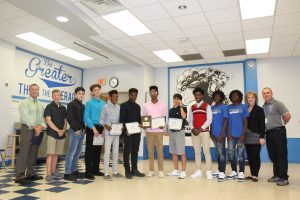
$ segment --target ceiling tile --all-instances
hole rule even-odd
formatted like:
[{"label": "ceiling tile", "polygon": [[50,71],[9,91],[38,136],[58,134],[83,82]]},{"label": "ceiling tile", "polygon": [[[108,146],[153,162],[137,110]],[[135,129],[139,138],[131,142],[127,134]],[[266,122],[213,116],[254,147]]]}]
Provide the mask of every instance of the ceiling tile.
[{"label": "ceiling tile", "polygon": [[182,28],[185,28],[197,26],[201,26],[208,25],[207,21],[205,17],[202,13],[198,13],[196,14],[186,15],[182,16],[174,17],[175,22]]},{"label": "ceiling tile", "polygon": [[220,34],[219,35],[223,34],[232,33],[241,32],[242,30],[241,26],[241,22],[239,21],[234,21],[236,22],[232,22],[219,24],[212,25],[213,32],[216,34]]},{"label": "ceiling tile", "polygon": [[245,47],[245,42],[243,41],[239,41],[235,42],[228,42],[220,43],[221,49],[224,50],[240,49],[246,48]]},{"label": "ceiling tile", "polygon": [[160,43],[146,44],[143,46],[151,51],[161,50],[165,49],[169,49],[169,46],[162,42],[158,42]]},{"label": "ceiling tile", "polygon": [[190,47],[194,45],[188,40],[183,41],[179,40],[175,40],[173,41],[166,41],[166,44],[173,49],[174,48]]},{"label": "ceiling tile", "polygon": [[153,52],[147,51],[148,52],[136,53],[133,55],[141,59],[158,58],[157,57]]},{"label": "ceiling tile", "polygon": [[265,17],[252,19],[242,20],[243,31],[257,30],[262,29],[271,29],[273,27],[273,23],[274,17],[272,16],[270,17]]},{"label": "ceiling tile", "polygon": [[261,54],[252,54],[246,56],[249,58],[268,58],[269,57],[268,53],[263,53]]},{"label": "ceiling tile", "polygon": [[216,36],[208,36],[206,37],[192,38],[190,39],[191,41],[196,47],[200,45],[211,44],[218,43],[218,42],[215,37]]},{"label": "ceiling tile", "polygon": [[[171,1],[166,1],[162,2],[162,4],[169,14],[174,17],[174,16],[187,15],[195,13],[201,13],[202,11],[202,10],[197,0],[169,0]],[[186,7],[186,9],[182,10],[181,11],[178,7],[181,5],[185,5]]]},{"label": "ceiling tile", "polygon": [[300,25],[295,25],[293,26],[278,27],[274,27],[272,35],[273,37],[282,36],[293,35],[300,34]]},{"label": "ceiling tile", "polygon": [[276,12],[274,13],[277,15],[283,14],[296,12],[300,12],[300,1],[298,0],[277,0]]},{"label": "ceiling tile", "polygon": [[130,53],[137,54],[135,53],[148,52],[149,50],[140,45],[137,46],[127,47],[123,49]]},{"label": "ceiling tile", "polygon": [[143,1],[139,0],[119,0],[125,7],[130,8],[138,7],[150,4],[154,4],[158,2],[157,0],[141,0]]},{"label": "ceiling tile", "polygon": [[237,32],[239,33],[235,33],[220,35],[216,35],[217,39],[220,43],[227,42],[231,42],[244,40],[242,32]]},{"label": "ceiling tile", "polygon": [[139,43],[144,44],[146,44],[160,42],[161,42],[161,39],[159,38],[155,35],[150,33],[151,34],[145,34],[132,37],[130,37]]},{"label": "ceiling tile", "polygon": [[189,65],[203,64],[207,62],[203,59],[200,60],[186,61]]},{"label": "ceiling tile", "polygon": [[220,23],[236,21],[241,20],[239,8],[237,7],[231,7],[233,8],[229,8],[221,10],[206,12],[205,14],[208,19],[208,22],[211,24],[216,24]]},{"label": "ceiling tile", "polygon": [[204,11],[218,10],[238,6],[238,1],[236,0],[225,0],[219,1],[221,0],[199,0],[201,6]]},{"label": "ceiling tile", "polygon": [[179,55],[184,55],[189,54],[198,53],[198,51],[195,47],[191,46],[190,47],[180,48],[174,48],[173,51],[174,51]]},{"label": "ceiling tile", "polygon": [[284,57],[291,56],[296,45],[294,44],[283,44],[281,45],[271,45],[270,47],[269,56],[272,57]]},{"label": "ceiling tile", "polygon": [[274,26],[276,27],[281,26],[287,26],[296,25],[300,24],[300,12],[296,13],[293,13],[289,14],[279,15],[275,16]]},{"label": "ceiling tile", "polygon": [[102,37],[107,40],[112,40],[124,38],[129,37],[126,34],[119,30],[115,28],[111,29],[110,29],[102,31],[99,36]]},{"label": "ceiling tile", "polygon": [[91,18],[100,28],[100,30],[110,29],[114,27],[113,26],[105,20],[101,17],[103,16],[99,16]]},{"label": "ceiling tile", "polygon": [[157,36],[161,38],[164,41],[169,41],[181,39],[186,38],[186,37],[182,31],[178,30],[173,30],[175,31],[169,31],[161,32],[157,33]]},{"label": "ceiling tile", "polygon": [[200,53],[203,57],[204,59],[213,58],[225,58],[222,52],[223,51],[214,51],[212,52],[200,52]]},{"label": "ceiling tile", "polygon": [[205,62],[209,64],[211,63],[215,63],[226,62],[227,61],[225,57],[223,58],[207,58],[206,57]]},{"label": "ceiling tile", "polygon": [[129,38],[125,38],[109,41],[111,42],[117,46],[121,47],[122,48],[126,47],[137,46],[138,44],[137,42],[132,39],[128,37]]},{"label": "ceiling tile", "polygon": [[290,35],[290,36],[274,37],[271,38],[271,46],[273,45],[288,44],[293,44],[297,43],[300,37],[300,35]]},{"label": "ceiling tile", "polygon": [[221,51],[220,47],[218,43],[214,43],[216,44],[202,45],[196,47],[201,54],[204,52],[220,52],[218,51],[222,52]]},{"label": "ceiling tile", "polygon": [[4,20],[2,21],[13,19],[27,15],[27,13],[19,9],[12,6],[5,2],[0,2],[0,21]]},{"label": "ceiling tile", "polygon": [[247,59],[247,56],[245,55],[242,55],[238,56],[231,56],[226,58],[226,60],[230,62],[231,61],[241,61]]},{"label": "ceiling tile", "polygon": [[178,27],[176,23],[170,18],[166,18],[166,19],[157,20],[153,21],[147,21],[143,23],[148,27],[148,28],[154,32],[160,32],[165,31],[174,30],[178,29]]},{"label": "ceiling tile", "polygon": [[245,40],[253,39],[264,38],[270,38],[272,34],[272,29],[268,29],[266,30],[260,30],[250,31],[244,32],[244,36]]},{"label": "ceiling tile", "polygon": [[135,8],[131,9],[131,12],[138,18],[142,21],[158,20],[159,19],[165,18],[169,18],[169,16],[168,14],[160,4],[152,4],[154,5],[150,5],[142,7]]},{"label": "ceiling tile", "polygon": [[183,29],[183,31],[188,38],[194,38],[206,36],[213,35],[213,33],[210,27],[211,26],[199,26],[201,27],[197,27],[187,28]]}]

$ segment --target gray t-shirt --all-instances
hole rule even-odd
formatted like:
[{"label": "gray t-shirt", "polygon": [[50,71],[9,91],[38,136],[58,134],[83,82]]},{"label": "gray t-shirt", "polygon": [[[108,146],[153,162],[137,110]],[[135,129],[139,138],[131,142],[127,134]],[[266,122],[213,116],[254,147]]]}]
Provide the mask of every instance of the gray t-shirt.
[{"label": "gray t-shirt", "polygon": [[289,111],[283,103],[274,99],[269,103],[265,102],[263,106],[265,114],[265,121],[266,129],[269,130],[275,128],[280,127],[285,125],[283,120],[282,117],[284,115],[289,112]]}]

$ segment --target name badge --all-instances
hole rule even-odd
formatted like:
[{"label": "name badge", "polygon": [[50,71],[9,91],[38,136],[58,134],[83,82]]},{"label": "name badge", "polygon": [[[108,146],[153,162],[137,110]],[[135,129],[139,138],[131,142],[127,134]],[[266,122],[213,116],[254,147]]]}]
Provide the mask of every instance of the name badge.
[{"label": "name badge", "polygon": [[268,122],[268,118],[265,118],[265,124],[269,123]]}]

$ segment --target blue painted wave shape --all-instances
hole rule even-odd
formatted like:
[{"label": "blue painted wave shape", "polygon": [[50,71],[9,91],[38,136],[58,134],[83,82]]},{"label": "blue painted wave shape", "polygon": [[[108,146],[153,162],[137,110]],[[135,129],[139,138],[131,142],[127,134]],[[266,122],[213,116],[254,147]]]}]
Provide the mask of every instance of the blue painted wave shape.
[{"label": "blue painted wave shape", "polygon": [[71,84],[62,83],[49,80],[41,78],[40,78],[49,88],[58,87],[67,87],[72,86],[76,84],[76,82]]}]

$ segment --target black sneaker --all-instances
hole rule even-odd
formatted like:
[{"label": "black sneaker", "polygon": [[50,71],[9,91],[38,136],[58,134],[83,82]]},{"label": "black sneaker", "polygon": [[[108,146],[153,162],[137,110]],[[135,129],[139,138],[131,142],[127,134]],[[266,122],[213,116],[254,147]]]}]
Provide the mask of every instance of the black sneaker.
[{"label": "black sneaker", "polygon": [[16,180],[15,179],[15,183],[17,183],[21,185],[28,185],[32,183],[32,181],[28,179],[24,178]]},{"label": "black sneaker", "polygon": [[91,180],[95,180],[95,176],[94,178],[93,174],[92,174],[88,173],[90,174],[85,174],[85,176],[86,178]]},{"label": "black sneaker", "polygon": [[125,175],[126,179],[132,179],[132,174],[129,172],[125,172]]},{"label": "black sneaker", "polygon": [[289,184],[288,180],[280,179],[277,183],[278,186],[284,186],[289,185]]},{"label": "black sneaker", "polygon": [[79,172],[80,171],[76,171],[72,172],[72,176],[73,174],[77,179],[81,179],[85,178],[85,173]]},{"label": "black sneaker", "polygon": [[104,176],[104,173],[99,171],[100,172],[94,172],[93,175],[96,176]]},{"label": "black sneaker", "polygon": [[77,179],[76,175],[74,174],[64,174],[64,180],[71,181],[76,181]]},{"label": "black sneaker", "polygon": [[268,182],[274,183],[279,181],[281,179],[279,177],[275,176],[274,176],[270,178],[269,177]]},{"label": "black sneaker", "polygon": [[133,170],[132,172],[131,170],[131,175],[134,176],[141,177],[145,177],[145,174],[140,172],[137,170]]},{"label": "black sneaker", "polygon": [[37,175],[33,175],[35,176],[26,177],[27,180],[34,181],[42,180],[43,178],[44,177]]}]

